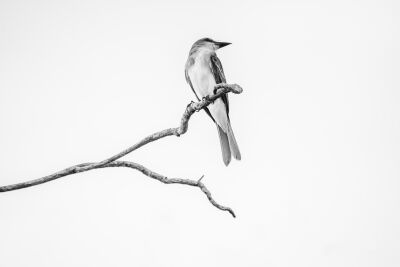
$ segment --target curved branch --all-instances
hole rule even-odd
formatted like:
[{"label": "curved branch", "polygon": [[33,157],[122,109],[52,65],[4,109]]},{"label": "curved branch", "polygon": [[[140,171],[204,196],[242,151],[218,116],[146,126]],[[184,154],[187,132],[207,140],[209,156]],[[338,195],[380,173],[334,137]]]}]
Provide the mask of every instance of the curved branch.
[{"label": "curved branch", "polygon": [[155,133],[146,137],[137,143],[130,147],[111,157],[99,162],[89,163],[84,163],[72,166],[58,172],[36,179],[11,185],[3,186],[0,187],[0,192],[5,192],[24,188],[41,184],[66,176],[73,174],[100,168],[113,167],[126,167],[138,170],[149,177],[157,180],[166,184],[181,184],[199,187],[207,197],[211,204],[221,210],[228,211],[234,218],[235,216],[233,210],[228,207],[223,206],[217,203],[212,197],[210,192],[207,188],[201,181],[202,177],[197,181],[187,179],[173,178],[169,178],[152,171],[141,165],[133,162],[123,161],[115,161],[126,155],[149,143],[165,137],[174,135],[179,137],[181,135],[187,132],[189,120],[194,113],[203,109],[224,94],[231,92],[239,95],[243,90],[239,85],[233,84],[217,84],[214,90],[215,94],[207,97],[198,102],[192,102],[187,106],[181,119],[180,127],[166,129]]}]

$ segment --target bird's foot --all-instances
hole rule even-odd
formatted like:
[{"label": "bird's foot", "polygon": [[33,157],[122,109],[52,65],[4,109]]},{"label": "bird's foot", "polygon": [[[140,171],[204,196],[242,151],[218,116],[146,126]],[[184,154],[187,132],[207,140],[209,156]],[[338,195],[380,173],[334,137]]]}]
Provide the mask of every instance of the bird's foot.
[{"label": "bird's foot", "polygon": [[215,100],[212,100],[212,102],[209,95],[206,96],[202,98],[203,102],[204,100],[209,102],[214,103]]},{"label": "bird's foot", "polygon": [[196,103],[193,101],[191,101],[187,106],[187,108]]}]

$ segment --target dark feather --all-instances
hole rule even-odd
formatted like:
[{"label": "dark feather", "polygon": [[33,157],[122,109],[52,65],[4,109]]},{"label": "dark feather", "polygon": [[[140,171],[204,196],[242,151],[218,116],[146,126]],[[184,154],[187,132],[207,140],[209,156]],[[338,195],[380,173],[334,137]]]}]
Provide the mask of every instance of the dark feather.
[{"label": "dark feather", "polygon": [[[226,79],[224,73],[222,65],[219,59],[216,54],[213,54],[210,58],[211,69],[215,80],[216,84],[225,83],[226,83]],[[229,102],[227,94],[224,94],[221,98],[224,103],[225,104],[228,117],[229,119]]]}]

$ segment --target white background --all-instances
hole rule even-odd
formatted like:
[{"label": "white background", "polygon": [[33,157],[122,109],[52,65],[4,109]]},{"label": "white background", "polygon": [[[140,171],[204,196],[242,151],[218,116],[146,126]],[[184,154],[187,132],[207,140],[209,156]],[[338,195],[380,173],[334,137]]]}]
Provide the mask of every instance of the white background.
[{"label": "white background", "polygon": [[400,166],[400,102],[399,1],[192,1],[0,1],[0,186],[40,177],[77,163],[101,160],[131,145],[147,135],[162,129],[177,126],[187,104],[195,98],[184,78],[184,67],[191,44],[199,38],[208,37],[234,44],[218,51],[228,82],[240,84],[244,89],[243,95],[230,95],[232,125],[242,153],[242,162],[233,161],[227,168],[223,165],[216,128],[203,111],[191,119],[188,133],[180,138],[170,137],[142,148],[126,158],[169,176],[196,179],[205,174],[204,181],[217,201],[234,209],[239,217],[235,218],[213,207],[199,189],[180,185],[164,185],[130,169],[102,169],[67,177],[39,186],[0,194],[0,250],[1,266],[366,266],[400,266]]}]

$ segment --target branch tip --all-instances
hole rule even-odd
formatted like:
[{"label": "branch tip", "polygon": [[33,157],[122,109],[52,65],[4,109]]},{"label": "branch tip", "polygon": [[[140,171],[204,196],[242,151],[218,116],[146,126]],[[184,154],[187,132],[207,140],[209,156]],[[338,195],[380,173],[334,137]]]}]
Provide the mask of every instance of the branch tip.
[{"label": "branch tip", "polygon": [[204,175],[203,175],[198,179],[197,183],[200,183],[201,181],[204,177]]}]

